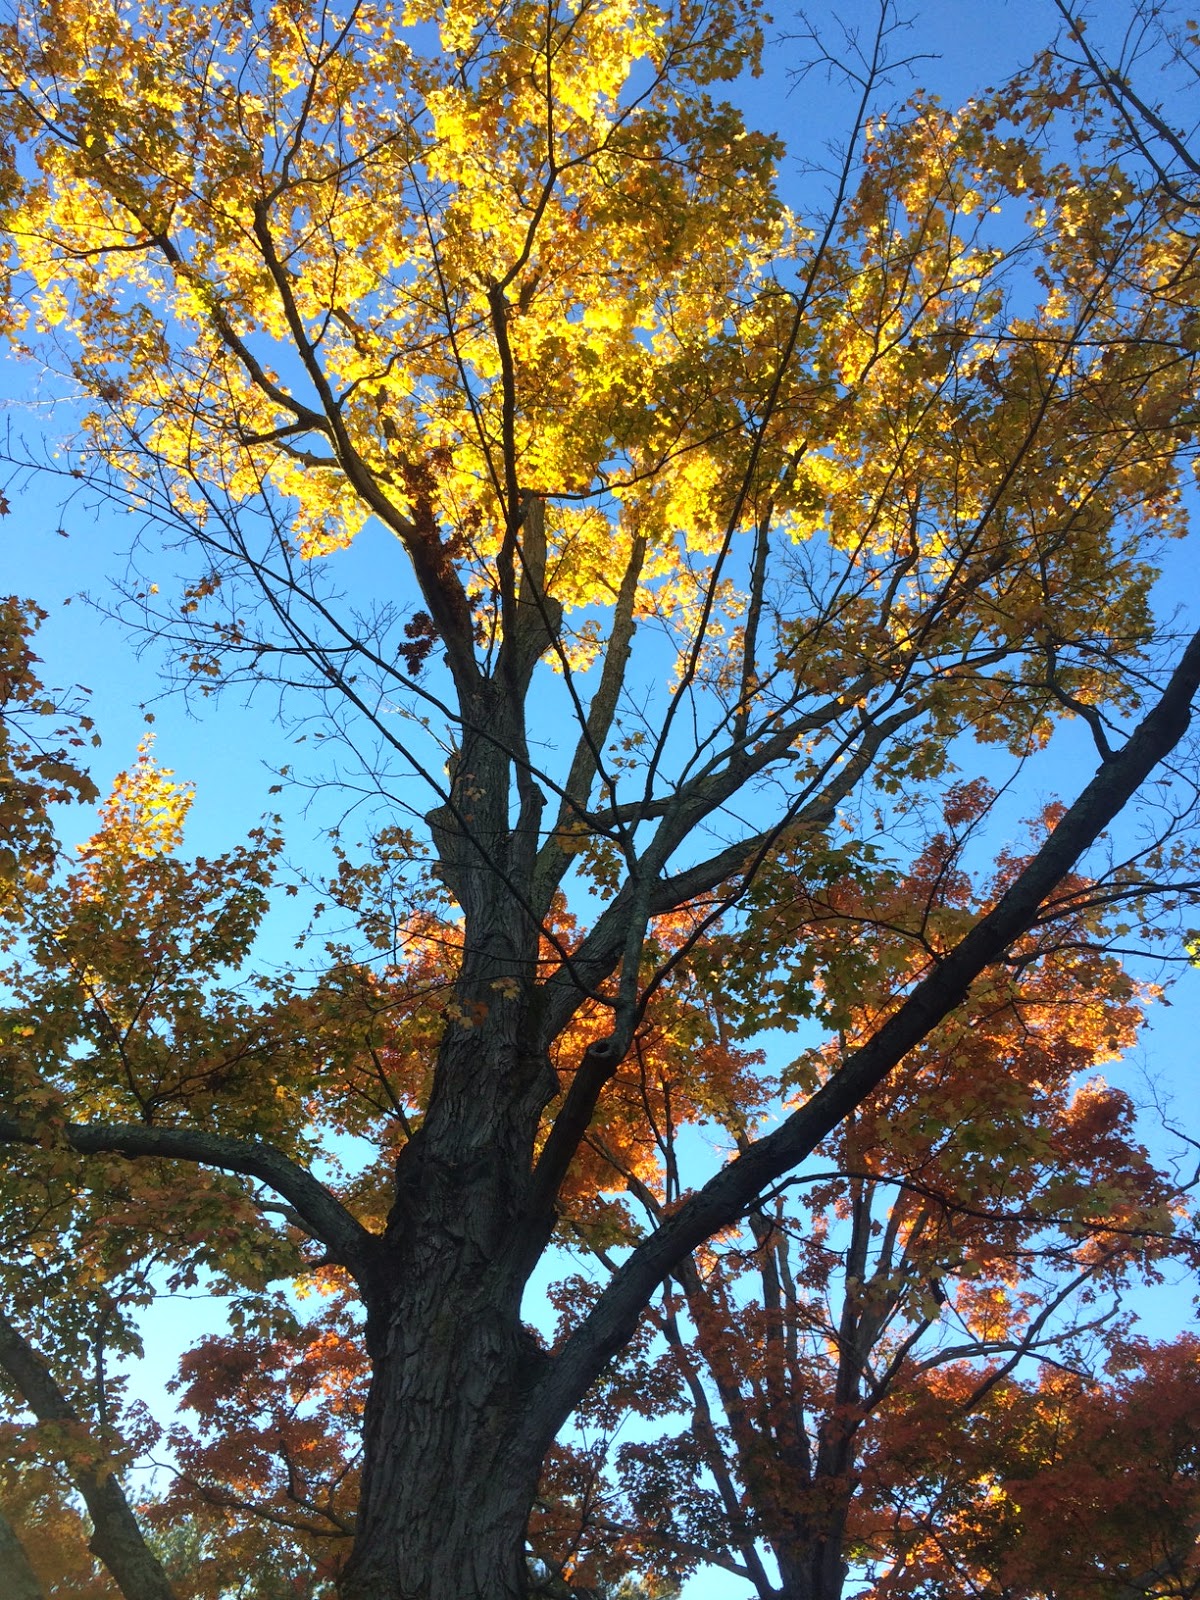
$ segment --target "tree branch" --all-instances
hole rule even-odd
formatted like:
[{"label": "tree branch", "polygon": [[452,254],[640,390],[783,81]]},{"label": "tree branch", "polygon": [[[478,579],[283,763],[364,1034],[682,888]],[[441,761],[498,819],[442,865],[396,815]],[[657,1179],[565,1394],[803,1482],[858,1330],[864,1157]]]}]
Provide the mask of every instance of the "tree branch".
[{"label": "tree branch", "polygon": [[658,1284],[700,1243],[743,1217],[770,1183],[802,1162],[908,1053],[963,1001],[972,982],[1035,922],[1041,904],[1183,736],[1189,726],[1192,702],[1200,686],[1200,635],[1194,634],[1158,701],[1111,760],[1106,761],[993,909],[948,953],[868,1042],[849,1056],[843,1068],[783,1124],[731,1161],[635,1249],[548,1368],[528,1414],[523,1447],[539,1450],[544,1439],[553,1436],[613,1354],[628,1341]]},{"label": "tree branch", "polygon": [[8,1586],[8,1600],[45,1600],[45,1594],[16,1531],[2,1509],[0,1509],[0,1569],[4,1574]]},{"label": "tree branch", "polygon": [[[188,1161],[259,1179],[280,1194],[303,1219],[303,1227],[363,1284],[371,1273],[379,1241],[316,1179],[304,1168],[269,1145],[190,1129],[170,1129],[139,1125],[106,1125],[66,1124],[62,1135],[71,1148],[83,1155],[114,1153],[133,1159],[152,1158]],[[40,1144],[40,1136],[8,1118],[0,1119],[0,1143]]]},{"label": "tree branch", "polygon": [[88,1511],[94,1529],[89,1548],[102,1561],[127,1600],[176,1600],[176,1595],[157,1557],[146,1543],[110,1460],[87,1437],[86,1426],[66,1399],[44,1360],[0,1311],[0,1366],[39,1423],[57,1424],[77,1436],[65,1442],[61,1458]]}]

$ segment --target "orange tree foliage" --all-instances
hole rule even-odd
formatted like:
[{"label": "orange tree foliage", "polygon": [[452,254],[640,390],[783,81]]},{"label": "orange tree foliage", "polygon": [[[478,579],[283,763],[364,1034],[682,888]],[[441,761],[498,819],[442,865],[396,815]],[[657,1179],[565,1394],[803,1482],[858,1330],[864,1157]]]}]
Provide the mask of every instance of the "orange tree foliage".
[{"label": "orange tree foliage", "polygon": [[[377,805],[364,847],[335,857],[304,983],[251,960],[280,846],[269,829],[211,861],[178,854],[190,792],[142,750],[76,860],[55,862],[44,805],[89,788],[50,736],[17,603],[4,611],[4,1032],[0,1040],[5,1266],[0,1366],[22,1403],[13,1444],[87,1509],[93,1552],[126,1596],[337,1591],[347,1600],[519,1600],[638,1582],[651,1594],[711,1560],[785,1600],[838,1600],[852,1559],[889,1584],[1056,1585],[1014,1509],[1070,1475],[1038,1430],[1090,1448],[1143,1394],[1186,1389],[1185,1347],[1095,1384],[1108,1302],[1178,1249],[1180,1195],[1138,1146],[1128,1101],[1096,1075],[1133,1040],[1144,995],[1108,950],[1152,944],[1178,958],[1196,893],[1185,736],[1200,677],[1200,637],[1181,642],[1150,605],[1160,545],[1186,533],[1200,314],[1194,154],[1074,27],[1011,82],[953,111],[923,93],[885,113],[893,11],[853,63],[844,161],[821,200],[791,209],[776,182],[786,143],[748,127],[720,86],[759,66],[765,17],[750,0],[445,3],[11,0],[0,35],[4,339],[59,372],[82,403],[54,470],[165,535],[182,569],[125,596],[190,684],[276,683],[284,712],[344,741],[346,782]],[[156,1436],[124,1379],[149,1298],[202,1283],[231,1295],[231,1328],[186,1359],[175,1486],[143,1535],[125,1471]],[[1044,794],[1039,760],[1057,731],[1096,773],[1012,847],[997,793],[957,769],[1003,771],[999,794]],[[1095,1561],[1162,1587],[1192,1525],[1187,1484]],[[590,1271],[555,1292],[560,1328],[525,1319],[562,1246],[584,1251]],[[1162,800],[1128,846],[1107,832],[1153,774]],[[809,1045],[786,1069],[766,1056],[763,1034],[808,1025]],[[995,1478],[955,1465],[951,1412],[963,1450],[995,1450]],[[661,1435],[610,1443],[630,1411]],[[337,592],[347,562],[371,566],[363,592]]]},{"label": "orange tree foliage", "polygon": [[878,1524],[872,1529],[874,1553],[884,1550],[875,1591],[882,1596],[933,1596],[963,1586],[985,1597],[1089,1594],[1113,1600],[1133,1595],[1184,1596],[1195,1590],[1200,1502],[1195,1443],[1200,1403],[1200,1347],[1187,1335],[1173,1345],[1117,1342],[1108,1364],[1108,1382],[1091,1382],[1076,1373],[1044,1369],[1037,1383],[998,1382],[984,1405],[963,1425],[964,1403],[978,1386],[978,1374],[946,1367],[903,1422],[909,1440],[920,1435],[954,1446],[917,1475],[907,1442],[898,1439]]},{"label": "orange tree foliage", "polygon": [[[675,1275],[649,1317],[663,1344],[654,1372],[632,1361],[579,1411],[590,1442],[570,1454],[571,1498],[548,1513],[584,1571],[604,1573],[617,1550],[674,1575],[711,1563],[750,1582],[762,1599],[813,1582],[836,1594],[852,1559],[875,1576],[869,1594],[991,1592],[983,1546],[952,1542],[954,1491],[976,1512],[1037,1424],[1052,1443],[1066,1425],[1056,1411],[1040,1424],[1043,1391],[1063,1406],[1094,1394],[1100,1416],[1112,1395],[1080,1378],[1107,1358],[1124,1370],[1139,1364],[1118,1313],[1123,1289],[1160,1282],[1163,1265],[1193,1253],[1175,1227],[1184,1196],[1154,1168],[1134,1134],[1131,1102],[1095,1073],[1133,1043],[1143,1000],[1119,963],[1099,950],[1089,884],[1076,878],[1061,885],[1083,913],[1015,946],[1011,969],[976,987],[967,1013],[935,1031],[815,1154],[810,1166]],[[805,943],[856,944],[862,963],[843,997],[839,1040],[804,1053],[782,1076],[784,1093],[810,1093],[893,999],[896,975],[974,894],[958,860],[965,828],[991,797],[977,785],[948,796],[953,824],[865,908],[859,884],[843,881],[804,901]],[[673,1049],[659,1050],[653,1024],[610,1120],[596,1125],[569,1229],[608,1271],[617,1271],[618,1248],[670,1214],[696,1108]],[[1052,1467],[1061,1492],[1082,1471],[1075,1493],[1097,1521],[1124,1518],[1118,1547],[1149,1573],[1165,1538],[1190,1574],[1200,1490],[1191,1456],[1181,1453],[1177,1485],[1131,1524],[1122,1505],[1161,1472],[1158,1423],[1121,1435],[1129,1457],[1102,1490],[1083,1467],[1089,1449],[1027,1457],[1030,1470]],[[719,939],[689,962],[694,993],[731,1087],[723,1102],[706,1095],[706,1114],[745,1152],[756,1124],[730,996],[708,989]],[[1004,1559],[1003,1594],[1039,1594],[1064,1581],[1047,1555],[1059,1532],[1034,1512],[999,1520],[987,1560]],[[1148,1356],[1139,1391],[1168,1414],[1200,1379],[1192,1342]],[[613,1443],[629,1408],[646,1416],[683,1415],[647,1442]],[[567,1326],[595,1291],[581,1278],[557,1292]],[[770,914],[781,935],[794,913],[774,881]],[[1027,1396],[1019,1375],[1046,1360],[1040,1389]],[[983,894],[988,903],[1017,863],[1009,860]],[[630,1201],[596,1203],[623,1188]]]},{"label": "orange tree foliage", "polygon": [[[1193,1344],[1146,1348],[1113,1316],[1121,1290],[1188,1256],[1180,1192],[1137,1144],[1129,1099],[1095,1074],[1134,1042],[1145,996],[1111,954],[1110,887],[1072,874],[1059,880],[1060,906],[817,1148],[803,1169],[680,1263],[610,1373],[581,1402],[572,1434],[549,1450],[528,1528],[531,1569],[546,1591],[605,1592],[637,1573],[646,1594],[671,1593],[682,1575],[707,1565],[749,1581],[764,1599],[814,1578],[836,1594],[853,1560],[880,1596],[945,1593],[954,1582],[999,1595],[1058,1593],[1069,1582],[1122,1596],[1123,1573],[1148,1574],[1143,1594],[1185,1594],[1200,1511],[1190,1428],[1200,1370]],[[387,956],[364,964],[332,944],[329,974],[303,994],[290,982],[238,981],[277,845],[268,836],[209,864],[176,857],[191,794],[143,750],[100,812],[100,826],[66,874],[26,873],[11,943],[9,1092],[46,1130],[41,1149],[6,1190],[6,1233],[22,1264],[4,1303],[60,1371],[74,1371],[70,1412],[45,1415],[3,1336],[0,1363],[38,1422],[10,1425],[6,1509],[52,1594],[112,1594],[64,1491],[157,1451],[161,1433],[127,1393],[120,1358],[137,1349],[136,1312],[161,1286],[194,1287],[200,1275],[235,1293],[232,1332],[204,1337],[182,1361],[170,1494],[142,1508],[151,1551],[175,1597],[220,1595],[247,1583],[262,1600],[325,1595],[345,1564],[359,1492],[369,1360],[345,1271],[306,1255],[299,1212],[170,1161],[110,1160],[81,1183],[77,1159],[52,1130],[80,1117],[83,1080],[145,1103],[151,1128],[174,1101],[209,1099],[211,1118],[301,1157],[323,1129],[360,1151],[337,1191],[370,1226],[383,1215],[396,1164],[429,1095],[429,996],[449,993],[461,955],[455,931],[415,912],[398,919],[393,853],[384,839],[365,862],[343,857],[325,892]],[[775,981],[799,1009],[819,1009],[830,1035],[775,1074],[746,1043],[757,987],[722,983],[736,941],[716,929],[696,943],[697,907],[655,922],[646,962],[680,957],[653,999],[560,1190],[559,1240],[594,1263],[553,1288],[560,1348],[596,1304],[604,1278],[684,1202],[697,1132],[746,1153],[771,1107],[807,1098],[896,1005],[919,969],[1025,867],[1014,854],[978,885],[962,863],[995,796],[979,782],[947,791],[943,824],[904,871],[845,851],[814,868],[804,852],[781,852],[755,885],[750,920],[767,924]],[[560,1044],[565,1075],[607,1023],[603,997],[582,1008]],[[551,924],[545,954],[581,935],[561,912]],[[647,1442],[621,1439],[632,1416],[655,1426]],[[301,1301],[269,1292],[280,1277],[303,1286]],[[1056,820],[1053,810],[1031,829],[1035,846]]]},{"label": "orange tree foliage", "polygon": [[[77,1597],[81,1600],[114,1600],[119,1593],[106,1571],[96,1562],[88,1547],[89,1532],[77,1506],[70,1502],[68,1485],[49,1467],[24,1461],[19,1465],[7,1464],[3,1485],[2,1512],[5,1526],[0,1529],[0,1556],[9,1590],[17,1600],[43,1600],[43,1596]],[[22,1454],[10,1439],[6,1444],[6,1458]]]}]

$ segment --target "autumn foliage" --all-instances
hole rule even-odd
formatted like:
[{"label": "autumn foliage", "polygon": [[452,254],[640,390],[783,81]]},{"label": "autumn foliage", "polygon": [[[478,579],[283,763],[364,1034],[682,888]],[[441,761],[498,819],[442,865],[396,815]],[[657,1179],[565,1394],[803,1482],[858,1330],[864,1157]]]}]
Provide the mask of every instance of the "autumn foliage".
[{"label": "autumn foliage", "polygon": [[[1196,1345],[1147,1340],[1124,1303],[1195,1262],[1189,1175],[1152,1156],[1119,1072],[1167,971],[1196,952],[1195,775],[1187,736],[1200,653],[1154,605],[1163,546],[1187,533],[1200,337],[1199,157],[1061,3],[1056,43],[960,109],[894,88],[895,12],[841,56],[809,43],[851,95],[829,192],[787,186],[785,136],[756,130],[723,95],[763,66],[765,14],[743,0],[359,4],[13,0],[0,31],[1,336],[79,401],[69,436],[8,447],[13,493],[50,475],[86,506],[136,511],[149,566],[113,600],[201,708],[230,686],[269,687],[281,721],[339,753],[331,770],[285,767],[275,791],[343,789],[346,817],[313,852],[277,818],[207,859],[184,850],[193,792],[145,742],[90,821],[55,832],[54,803],[95,801],[82,707],[39,684],[29,603],[0,605],[0,1217],[0,1373],[12,1399],[0,1472],[0,1545],[27,1594],[159,1600],[666,1600],[706,1568],[768,1600],[973,1594],[989,1600],[1184,1600],[1197,1586]],[[140,1317],[160,1296],[221,1295],[226,1324],[198,1330],[162,1418],[139,1398]],[[1141,6],[1143,50],[1156,71],[1194,72],[1196,37]],[[282,894],[308,924],[284,954],[268,917]]]}]

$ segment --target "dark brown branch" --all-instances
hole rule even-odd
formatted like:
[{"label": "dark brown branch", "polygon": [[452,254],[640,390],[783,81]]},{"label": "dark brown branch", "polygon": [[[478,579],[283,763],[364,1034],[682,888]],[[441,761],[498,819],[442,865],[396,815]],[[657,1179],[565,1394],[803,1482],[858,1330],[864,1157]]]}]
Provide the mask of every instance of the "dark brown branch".
[{"label": "dark brown branch", "polygon": [[[597,985],[616,965],[632,931],[640,939],[645,923],[732,879],[737,880],[671,961],[676,961],[750,886],[768,855],[784,834],[799,828],[818,829],[831,822],[836,803],[852,790],[885,740],[918,712],[906,709],[869,727],[853,756],[846,760],[838,773],[815,797],[797,802],[772,828],[735,844],[673,877],[665,877],[652,854],[668,824],[664,824],[623,891],[601,917],[573,958],[572,972],[559,974],[547,986],[546,1022],[557,1031],[584,996],[568,987],[581,973]],[[550,1131],[533,1175],[529,1201],[535,1212],[550,1205],[590,1122],[603,1088],[617,1068],[647,1002],[669,969],[666,965],[647,986],[637,1009],[614,1029],[613,1037],[597,1041],[588,1049]],[[738,777],[728,772],[709,780],[709,789],[696,788],[686,832],[725,798],[746,780],[744,772]],[[640,880],[643,890],[641,915],[630,888]]]},{"label": "dark brown branch", "polygon": [[1195,177],[1200,177],[1200,162],[1179,135],[1156,110],[1139,96],[1126,77],[1110,68],[1091,48],[1087,41],[1083,24],[1078,20],[1065,0],[1055,0],[1056,7],[1068,26],[1073,41],[1081,51],[1095,82],[1120,116],[1135,146],[1148,162],[1164,192],[1174,201],[1189,210],[1197,209],[1197,198],[1184,193],[1167,168],[1152,152],[1146,128],[1162,140],[1187,171]]},{"label": "dark brown branch", "polygon": [[254,209],[254,232],[266,267],[277,291],[298,355],[326,411],[321,430],[333,441],[341,469],[365,505],[404,542],[424,597],[433,616],[460,694],[468,694],[478,686],[479,674],[473,651],[471,611],[461,584],[440,539],[427,493],[414,487],[414,515],[406,517],[379,486],[378,477],[367,469],[350,438],[342,412],[342,402],[335,396],[308,336],[285,268],[276,251],[266,201],[258,201]]},{"label": "dark brown branch", "polygon": [[10,1521],[0,1508],[0,1571],[4,1574],[7,1585],[7,1600],[45,1600],[45,1594],[20,1540]]},{"label": "dark brown branch", "polygon": [[[600,681],[585,718],[581,718],[581,732],[562,793],[557,825],[560,830],[584,814],[594,778],[599,773],[616,813],[614,785],[603,766],[603,747],[613,722],[629,659],[635,626],[634,607],[646,549],[645,537],[638,535],[633,539],[630,556],[617,596],[609,639],[601,671]],[[556,862],[539,863],[539,870],[548,874],[556,866],[561,871],[563,851],[555,844]]]}]

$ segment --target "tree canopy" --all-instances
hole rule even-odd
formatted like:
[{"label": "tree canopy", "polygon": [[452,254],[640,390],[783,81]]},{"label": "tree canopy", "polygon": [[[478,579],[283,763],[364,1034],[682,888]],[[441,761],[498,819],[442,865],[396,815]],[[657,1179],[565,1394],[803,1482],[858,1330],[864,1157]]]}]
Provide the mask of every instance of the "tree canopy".
[{"label": "tree canopy", "polygon": [[[80,761],[91,728],[38,684],[28,605],[0,611],[3,982],[0,1368],[17,1401],[0,1488],[0,1540],[31,1597],[75,1583],[136,1600],[231,1594],[426,1600],[672,1593],[691,1570],[715,1565],[767,1600],[841,1600],[852,1563],[869,1595],[1180,1596],[1196,1585],[1195,1345],[1152,1345],[1116,1314],[1123,1293],[1191,1255],[1186,1186],[1142,1148],[1130,1099],[1099,1075],[1132,1044],[1152,993],[1136,957],[1187,960],[1198,887],[1189,722],[1200,650],[1153,602],[1164,544],[1186,534],[1200,355],[1199,166],[1186,139],[1063,5],[1057,42],[958,110],[893,85],[894,10],[836,59],[853,103],[835,167],[801,204],[779,179],[787,140],[750,127],[723,87],[760,66],[767,18],[751,3],[277,4],[13,2],[0,35],[0,210],[7,250],[0,334],[78,398],[78,431],[37,467],[92,504],[131,508],[163,557],[119,601],[192,693],[261,685],[340,753],[331,776],[371,817],[306,876],[315,920],[288,972],[255,947],[273,887],[291,888],[275,823],[208,860],[182,853],[190,791],[143,746],[75,855],[56,850],[47,805],[97,794]],[[202,1283],[232,1295],[231,1325],[184,1358],[170,1494],[142,1508],[126,1470],[160,1439],[124,1372],[149,1298]],[[1137,47],[1153,69],[1195,70],[1195,38],[1143,9]],[[1049,804],[1043,774],[1065,740],[1095,775]],[[374,551],[368,592],[339,584],[352,543]],[[531,1323],[531,1296],[550,1276],[552,1312]]]}]

